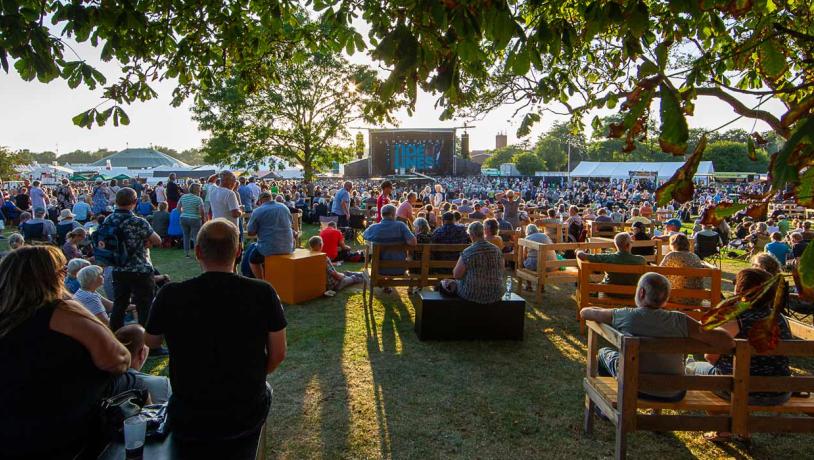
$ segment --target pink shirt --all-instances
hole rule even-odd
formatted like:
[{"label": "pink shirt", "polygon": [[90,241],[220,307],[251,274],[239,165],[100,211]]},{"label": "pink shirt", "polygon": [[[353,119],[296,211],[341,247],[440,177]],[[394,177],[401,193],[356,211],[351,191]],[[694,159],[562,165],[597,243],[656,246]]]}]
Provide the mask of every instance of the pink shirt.
[{"label": "pink shirt", "polygon": [[405,200],[405,201],[401,203],[397,209],[396,213],[396,217],[406,219],[412,223],[413,217],[413,208],[409,200]]}]

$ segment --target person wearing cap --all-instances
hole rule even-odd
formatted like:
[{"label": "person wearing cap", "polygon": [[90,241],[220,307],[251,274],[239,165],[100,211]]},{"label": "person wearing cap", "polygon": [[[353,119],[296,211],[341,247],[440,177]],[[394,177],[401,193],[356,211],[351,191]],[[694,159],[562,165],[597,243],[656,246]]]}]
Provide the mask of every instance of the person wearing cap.
[{"label": "person wearing cap", "polygon": [[681,228],[682,224],[680,220],[676,218],[668,219],[664,224],[664,231],[661,235],[656,238],[666,241],[675,234],[680,233]]},{"label": "person wearing cap", "polygon": [[65,243],[66,236],[68,233],[81,226],[75,219],[75,215],[68,209],[63,209],[60,213],[58,219],[58,224],[56,225],[57,243],[61,245]]},{"label": "person wearing cap", "polygon": [[[20,225],[20,229],[26,240],[39,239],[51,242],[56,238],[56,227],[52,221],[45,218],[46,214],[46,210],[43,208],[35,208],[34,211],[33,218]],[[36,236],[38,232],[36,228],[41,224],[42,228],[39,238]]]},{"label": "person wearing cap", "polygon": [[263,268],[265,257],[280,254],[289,254],[294,251],[293,220],[289,209],[284,203],[273,200],[270,192],[262,192],[257,200],[258,206],[252,213],[247,226],[248,236],[257,236],[257,246],[250,259],[251,268],[257,279],[264,279]]},{"label": "person wearing cap", "polygon": [[[434,230],[432,237],[432,244],[466,244],[470,242],[469,236],[465,227],[455,223],[455,216],[453,212],[445,212],[442,216],[442,225]],[[450,260],[456,260],[456,257]]]}]

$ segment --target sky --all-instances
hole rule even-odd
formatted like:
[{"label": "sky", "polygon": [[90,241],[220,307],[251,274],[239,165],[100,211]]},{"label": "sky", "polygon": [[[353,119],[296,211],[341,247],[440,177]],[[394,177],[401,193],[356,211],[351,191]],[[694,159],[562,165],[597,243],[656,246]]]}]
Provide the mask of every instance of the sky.
[{"label": "sky", "polygon": [[[91,90],[84,86],[71,90],[64,80],[58,79],[46,84],[36,81],[24,82],[12,67],[7,75],[0,70],[0,145],[14,149],[28,149],[35,152],[50,150],[62,154],[78,149],[93,151],[104,147],[114,152],[129,147],[145,147],[159,145],[179,150],[199,147],[208,133],[199,131],[191,116],[190,100],[175,108],[170,103],[174,82],[169,80],[153,85],[159,97],[146,102],[137,102],[125,108],[131,120],[130,126],[114,127],[110,121],[105,127],[80,128],[73,125],[70,118],[101,103],[102,88]],[[502,106],[474,123],[474,127],[469,129],[471,150],[482,150],[495,148],[495,134],[507,132],[510,145],[518,140],[515,133],[523,115],[512,118],[515,109],[510,106]],[[436,96],[420,92],[413,116],[408,116],[405,109],[395,114],[401,128],[438,128],[463,126],[464,120],[439,121],[441,110],[434,107]],[[694,116],[688,119],[690,126],[711,129],[719,126],[736,116],[725,103],[713,98],[699,98]],[[104,63],[95,58],[99,53],[88,44],[74,44],[77,53],[105,74],[110,82],[120,74],[115,63]],[[542,122],[537,124],[528,139],[532,141],[556,121],[566,119],[545,113]],[[727,127],[762,131],[769,128],[765,123],[743,119]],[[779,115],[783,107],[779,102],[771,101],[764,104],[762,108]],[[754,105],[757,100],[745,98],[747,105]],[[351,59],[357,61],[367,59],[357,54]],[[592,114],[585,120],[589,124]],[[657,113],[657,106],[652,109]]]}]

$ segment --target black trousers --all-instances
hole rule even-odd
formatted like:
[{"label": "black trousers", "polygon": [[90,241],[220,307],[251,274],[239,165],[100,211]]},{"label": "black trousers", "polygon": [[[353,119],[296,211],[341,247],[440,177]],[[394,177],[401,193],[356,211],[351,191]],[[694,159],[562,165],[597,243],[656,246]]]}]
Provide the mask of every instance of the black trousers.
[{"label": "black trousers", "polygon": [[152,273],[118,272],[114,270],[113,275],[114,301],[110,320],[110,326],[113,332],[123,326],[125,312],[132,298],[133,302],[136,306],[138,315],[138,322],[143,326],[145,325],[148,317],[155,290],[155,285]]}]

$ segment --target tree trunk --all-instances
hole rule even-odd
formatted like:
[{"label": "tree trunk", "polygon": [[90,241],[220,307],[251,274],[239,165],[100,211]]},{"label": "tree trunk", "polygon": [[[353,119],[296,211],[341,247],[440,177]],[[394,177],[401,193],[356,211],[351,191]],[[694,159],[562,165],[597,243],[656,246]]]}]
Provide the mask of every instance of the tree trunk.
[{"label": "tree trunk", "polygon": [[304,180],[309,181],[311,181],[313,177],[313,168],[312,164],[310,160],[307,160],[302,163],[303,168]]}]

